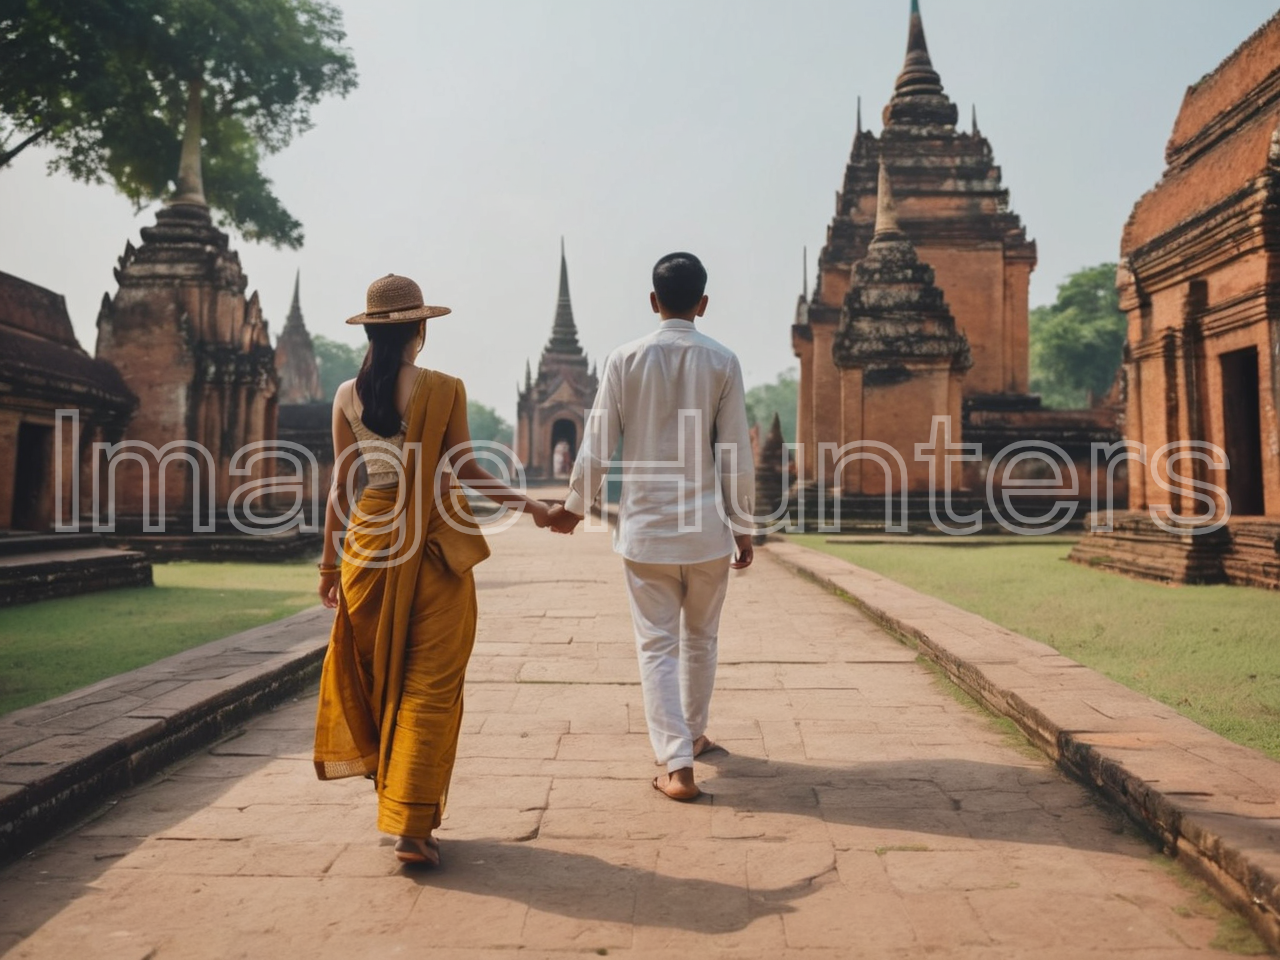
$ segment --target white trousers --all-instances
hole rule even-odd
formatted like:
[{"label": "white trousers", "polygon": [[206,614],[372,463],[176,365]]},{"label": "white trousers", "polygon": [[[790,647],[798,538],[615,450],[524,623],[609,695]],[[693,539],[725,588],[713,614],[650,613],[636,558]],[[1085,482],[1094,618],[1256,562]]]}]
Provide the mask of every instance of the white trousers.
[{"label": "white trousers", "polygon": [[627,586],[631,604],[648,730],[657,761],[671,771],[693,766],[693,741],[706,732],[716,669],[718,625],[726,593],[731,557],[690,565],[648,564],[624,560]]}]

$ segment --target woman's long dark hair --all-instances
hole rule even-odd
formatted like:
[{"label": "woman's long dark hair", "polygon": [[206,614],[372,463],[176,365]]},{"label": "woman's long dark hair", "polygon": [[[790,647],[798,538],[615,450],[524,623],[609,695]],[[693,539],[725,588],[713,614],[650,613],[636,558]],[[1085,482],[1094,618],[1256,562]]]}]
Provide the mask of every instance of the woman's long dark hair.
[{"label": "woman's long dark hair", "polygon": [[370,345],[355,381],[355,390],[362,404],[361,421],[374,433],[383,437],[392,437],[401,430],[402,416],[396,405],[396,387],[406,345],[419,336],[425,323],[400,322],[381,324],[366,324],[365,329]]}]

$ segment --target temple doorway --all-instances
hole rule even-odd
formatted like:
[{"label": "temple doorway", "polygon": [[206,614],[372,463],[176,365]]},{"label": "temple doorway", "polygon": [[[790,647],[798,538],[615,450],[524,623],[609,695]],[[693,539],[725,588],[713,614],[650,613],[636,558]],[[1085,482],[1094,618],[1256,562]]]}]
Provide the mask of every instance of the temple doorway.
[{"label": "temple doorway", "polygon": [[577,450],[577,430],[574,422],[567,419],[559,419],[552,424],[551,440],[553,475],[557,477],[566,477],[570,475]]},{"label": "temple doorway", "polygon": [[16,530],[47,530],[53,521],[50,514],[52,477],[51,463],[53,448],[53,427],[24,422],[19,424],[16,448],[11,527]]},{"label": "temple doorway", "polygon": [[1225,450],[1230,464],[1227,474],[1227,491],[1231,501],[1232,515],[1263,515],[1265,511],[1262,462],[1258,353],[1256,346],[1220,355],[1223,398],[1222,399]]}]

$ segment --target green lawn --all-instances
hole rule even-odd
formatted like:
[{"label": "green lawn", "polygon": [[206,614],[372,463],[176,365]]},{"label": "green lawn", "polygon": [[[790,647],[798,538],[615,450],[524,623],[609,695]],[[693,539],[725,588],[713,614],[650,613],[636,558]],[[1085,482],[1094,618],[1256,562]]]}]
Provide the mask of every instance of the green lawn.
[{"label": "green lawn", "polygon": [[212,640],[287,616],[318,602],[316,570],[313,563],[215,563],[177,562],[154,565],[154,587],[112,590],[0,609],[0,714],[36,703]]},{"label": "green lawn", "polygon": [[1069,544],[1024,542],[1008,545],[939,546],[915,542],[830,545],[822,535],[794,536],[800,544],[820,549],[942,599],[1051,646],[1067,656],[1174,707],[1184,715],[1230,739],[1280,759],[1280,593],[1233,586],[1169,587],[1138,581],[1068,563]]}]

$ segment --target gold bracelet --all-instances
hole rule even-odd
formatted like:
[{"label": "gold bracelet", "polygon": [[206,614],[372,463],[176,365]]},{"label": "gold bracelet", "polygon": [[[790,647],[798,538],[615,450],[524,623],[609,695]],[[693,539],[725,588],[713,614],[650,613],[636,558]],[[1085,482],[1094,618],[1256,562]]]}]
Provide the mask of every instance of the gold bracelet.
[{"label": "gold bracelet", "polygon": [[340,573],[341,568],[337,565],[328,565],[320,561],[317,566],[321,575]]}]

